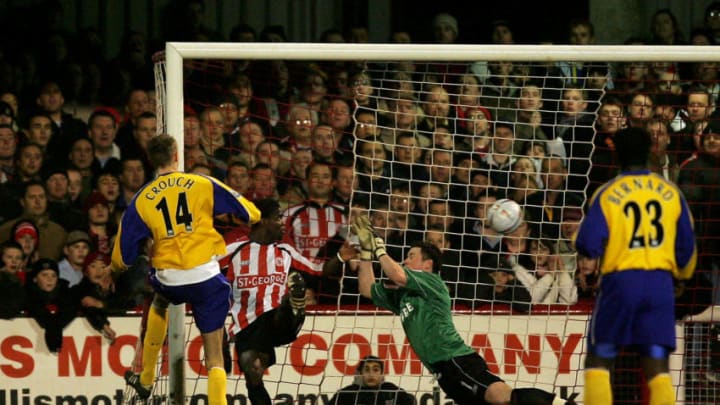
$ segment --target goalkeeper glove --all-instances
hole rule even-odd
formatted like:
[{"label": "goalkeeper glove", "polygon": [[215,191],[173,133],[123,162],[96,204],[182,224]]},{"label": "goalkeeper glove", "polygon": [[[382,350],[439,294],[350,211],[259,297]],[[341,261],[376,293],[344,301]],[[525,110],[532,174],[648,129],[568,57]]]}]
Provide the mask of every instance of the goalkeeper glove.
[{"label": "goalkeeper glove", "polygon": [[379,236],[375,236],[373,240],[374,247],[373,252],[375,258],[379,260],[380,258],[381,257],[387,254],[384,240],[380,237]]},{"label": "goalkeeper glove", "polygon": [[355,217],[354,224],[354,230],[359,242],[361,249],[360,256],[361,260],[370,261],[372,260],[374,250],[375,250],[374,236],[369,219],[365,216],[359,215]]}]

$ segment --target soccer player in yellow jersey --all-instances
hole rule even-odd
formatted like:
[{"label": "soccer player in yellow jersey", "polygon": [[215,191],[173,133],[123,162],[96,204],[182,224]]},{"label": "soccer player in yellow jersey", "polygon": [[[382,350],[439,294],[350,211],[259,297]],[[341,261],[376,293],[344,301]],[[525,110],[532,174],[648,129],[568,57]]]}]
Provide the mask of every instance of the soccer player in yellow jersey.
[{"label": "soccer player in yellow jersey", "polygon": [[669,405],[675,403],[675,394],[669,373],[669,355],[676,348],[673,277],[684,281],[692,276],[696,261],[696,250],[691,213],[683,196],[676,186],[648,169],[647,164],[651,142],[649,133],[645,129],[632,127],[617,132],[613,138],[621,173],[598,189],[590,201],[588,212],[577,233],[575,243],[578,253],[590,258],[600,258],[600,285],[588,332],[588,353],[585,363],[585,378],[584,401],[586,405],[612,405],[610,374],[615,357],[622,346],[632,347],[639,352],[650,393],[650,405]]},{"label": "soccer player in yellow jersey", "polygon": [[213,217],[222,214],[233,214],[245,222],[254,223],[260,220],[260,212],[254,204],[214,178],[179,172],[177,144],[171,136],[163,134],[152,138],[148,143],[147,150],[151,164],[157,168],[157,177],[138,191],[124,213],[116,239],[112,256],[112,269],[121,270],[133,263],[140,253],[141,242],[151,237],[153,242],[150,281],[155,293],[153,303],[148,313],[147,326],[143,344],[142,371],[138,376],[128,369],[125,375],[126,382],[133,387],[141,399],[148,399],[155,377],[155,368],[159,352],[166,336],[168,304],[191,303],[196,324],[202,335],[208,379],[208,405],[226,405],[226,373],[223,367],[222,343],[224,325],[231,302],[231,287],[222,274],[217,259],[225,254],[226,249],[223,237],[213,228]]}]

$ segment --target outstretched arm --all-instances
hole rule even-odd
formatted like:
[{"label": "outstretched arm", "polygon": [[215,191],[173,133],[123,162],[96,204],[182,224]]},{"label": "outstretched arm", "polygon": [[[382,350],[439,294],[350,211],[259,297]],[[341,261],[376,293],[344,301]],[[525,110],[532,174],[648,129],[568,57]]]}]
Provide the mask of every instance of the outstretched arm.
[{"label": "outstretched arm", "polygon": [[388,278],[398,286],[405,286],[407,283],[407,276],[402,266],[388,255],[385,254],[378,259],[381,265],[382,270]]},{"label": "outstretched arm", "polygon": [[375,278],[372,267],[372,262],[368,261],[361,261],[359,266],[358,275],[359,291],[361,295],[372,300],[371,291],[372,286],[375,282]]}]

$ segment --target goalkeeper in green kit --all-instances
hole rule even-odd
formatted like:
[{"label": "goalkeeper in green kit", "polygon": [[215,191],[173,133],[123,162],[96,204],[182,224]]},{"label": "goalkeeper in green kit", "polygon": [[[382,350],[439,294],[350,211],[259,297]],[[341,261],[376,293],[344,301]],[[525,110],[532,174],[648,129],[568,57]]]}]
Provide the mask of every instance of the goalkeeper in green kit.
[{"label": "goalkeeper in green kit", "polygon": [[[358,239],[361,250],[358,276],[360,293],[380,307],[387,309],[400,316],[403,327],[411,346],[422,362],[437,378],[440,386],[447,395],[459,405],[494,404],[501,405],[575,405],[574,399],[562,399],[551,393],[535,388],[512,388],[500,378],[489,371],[485,360],[462,340],[452,321],[450,297],[446,286],[438,274],[441,266],[439,250],[429,242],[418,242],[412,245],[402,265],[387,255],[383,239],[376,236],[368,218],[363,215],[355,215],[352,226]],[[392,283],[376,282],[372,267],[373,258],[378,260],[385,275]]]}]

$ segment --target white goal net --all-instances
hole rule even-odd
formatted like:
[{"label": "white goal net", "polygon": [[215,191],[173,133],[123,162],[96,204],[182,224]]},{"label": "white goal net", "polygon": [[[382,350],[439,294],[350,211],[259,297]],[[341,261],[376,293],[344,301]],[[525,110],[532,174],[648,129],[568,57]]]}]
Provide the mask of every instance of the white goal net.
[{"label": "white goal net", "polygon": [[[720,55],[709,47],[396,45],[269,43],[168,43],[164,56],[155,63],[159,131],[174,135],[182,151],[186,141],[197,143],[186,131],[188,115],[199,116],[199,137],[212,135],[203,112],[217,110],[228,120],[228,102],[247,115],[223,129],[225,154],[205,159],[184,155],[194,165],[207,166],[213,175],[230,177],[231,160],[242,161],[251,177],[266,162],[257,146],[264,142],[275,145],[280,162],[267,161],[275,182],[269,192],[287,208],[304,202],[308,186],[304,171],[311,160],[320,160],[333,167],[333,199],[346,209],[353,205],[367,209],[377,230],[385,237],[390,255],[400,262],[412,241],[430,240],[443,250],[443,276],[451,295],[456,326],[468,344],[477,349],[493,371],[515,387],[535,386],[564,395],[582,392],[586,326],[592,309],[596,264],[574,253],[571,241],[589,194],[618,170],[612,154],[612,131],[627,125],[642,125],[652,131],[662,126],[672,146],[679,146],[682,130],[676,127],[687,109],[687,95],[697,87],[716,88],[718,83],[700,82],[684,72],[698,62],[716,63]],[[368,354],[384,360],[387,379],[414,395],[421,405],[445,403],[444,395],[409,347],[398,318],[360,298],[354,271],[346,270],[344,276],[315,283],[317,306],[309,306],[307,320],[297,341],[276,351],[278,360],[265,377],[265,385],[276,403],[326,404],[337,390],[354,382],[357,363]],[[716,395],[716,384],[704,377],[713,367],[711,323],[677,323],[678,348],[671,358],[671,373],[679,404],[712,400]],[[516,200],[524,209],[526,223],[517,231],[502,237],[483,222],[486,206],[501,198]],[[619,362],[614,389],[617,403],[640,403],[645,395],[637,357],[625,353]],[[185,365],[179,378],[163,391],[197,402],[205,392],[203,370]],[[177,308],[169,363],[182,362],[190,344],[197,348],[197,330],[186,332],[182,309]],[[246,404],[244,378],[234,364],[228,387],[231,403]],[[259,142],[243,135],[243,125],[256,122],[264,138]],[[706,293],[687,299],[690,314],[706,307]],[[688,150],[666,149],[679,173]],[[266,196],[257,176],[247,195]],[[715,262],[710,251],[699,252],[706,258],[698,272],[711,271],[703,265]],[[322,142],[322,126],[332,134],[330,147]],[[350,174],[349,187],[342,177],[344,169]],[[325,245],[340,232],[317,243]],[[671,116],[662,116],[666,108],[673,108]],[[711,234],[698,234],[700,242]]]}]

